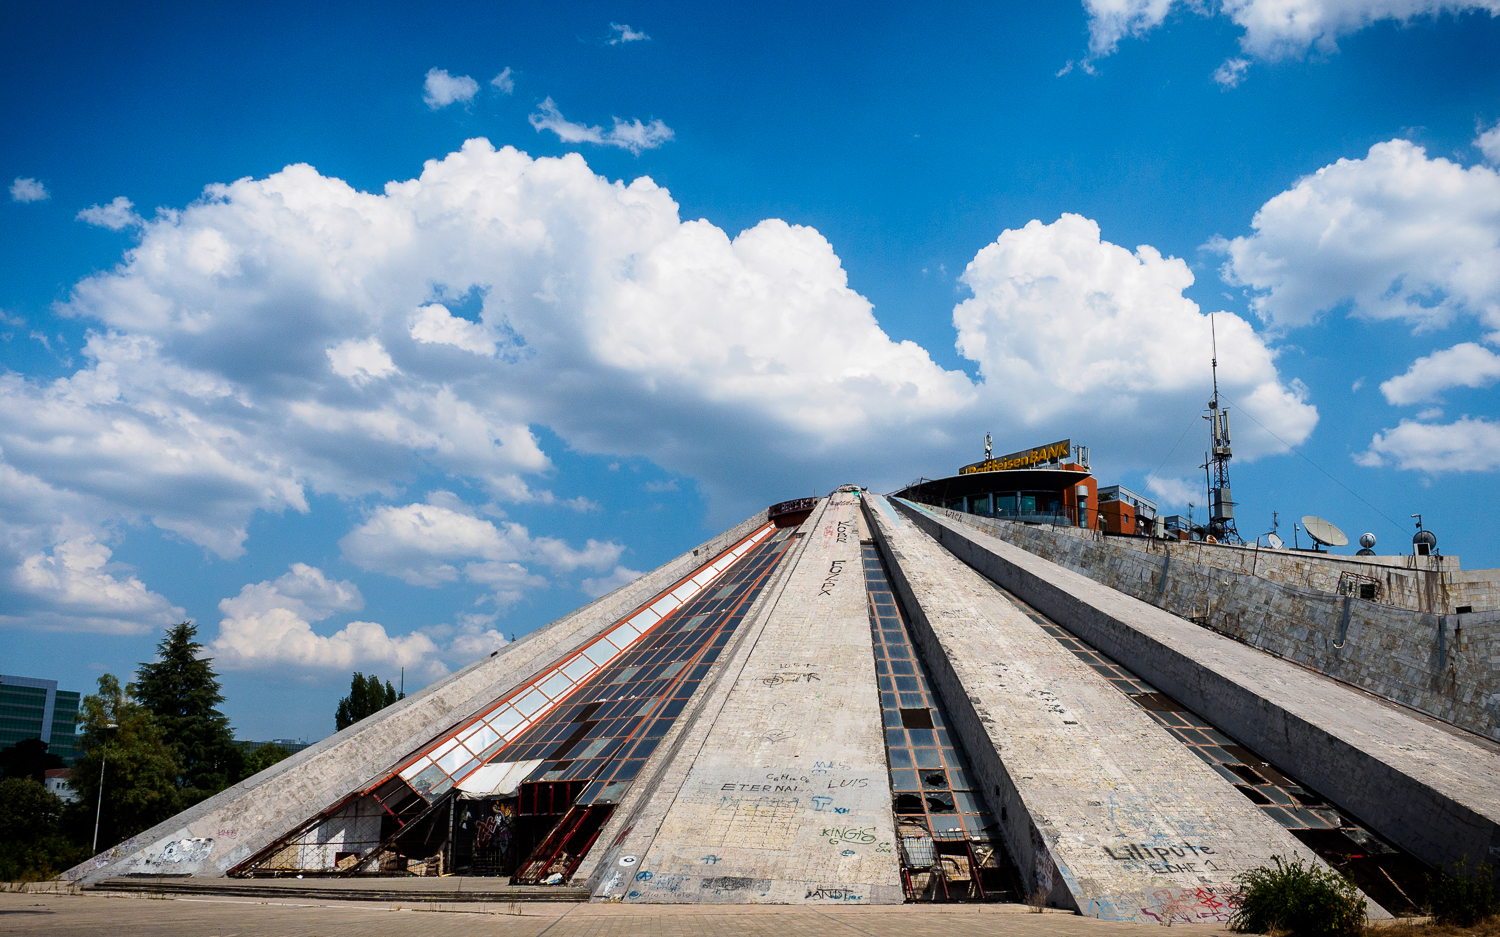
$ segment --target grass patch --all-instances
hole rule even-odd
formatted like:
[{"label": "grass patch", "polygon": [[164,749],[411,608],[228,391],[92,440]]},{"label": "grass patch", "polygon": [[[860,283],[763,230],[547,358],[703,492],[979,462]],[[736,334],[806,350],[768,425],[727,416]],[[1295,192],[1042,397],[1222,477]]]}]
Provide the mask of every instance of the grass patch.
[{"label": "grass patch", "polygon": [[1470,870],[1466,856],[1460,862],[1451,864],[1448,871],[1440,870],[1438,877],[1429,880],[1428,905],[1434,924],[1470,928],[1500,913],[1500,903],[1497,899],[1494,870],[1488,863],[1482,862]]},{"label": "grass patch", "polygon": [[1492,916],[1467,927],[1433,922],[1415,923],[1406,921],[1386,922],[1369,925],[1366,929],[1366,937],[1500,937],[1500,917]]}]

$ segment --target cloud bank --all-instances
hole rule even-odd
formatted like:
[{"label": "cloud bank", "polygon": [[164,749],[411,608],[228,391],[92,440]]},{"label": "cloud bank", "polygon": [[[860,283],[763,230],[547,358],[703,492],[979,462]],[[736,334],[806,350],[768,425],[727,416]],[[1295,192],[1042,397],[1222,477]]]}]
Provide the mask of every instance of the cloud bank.
[{"label": "cloud bank", "polygon": [[[1464,166],[1444,158],[1429,158],[1422,147],[1400,138],[1373,145],[1363,159],[1341,159],[1300,180],[1293,187],[1269,200],[1253,217],[1253,233],[1210,245],[1228,257],[1221,270],[1226,282],[1248,289],[1252,310],[1276,330],[1304,327],[1335,311],[1373,321],[1399,321],[1419,335],[1462,326],[1480,329],[1486,344],[1500,343],[1500,172],[1485,165]],[[1387,465],[1430,472],[1483,470],[1494,465],[1493,440],[1500,428],[1481,417],[1440,425],[1421,421],[1436,414],[1423,415],[1377,434],[1359,461],[1368,466]],[[1416,359],[1405,372],[1381,383],[1381,391],[1390,405],[1405,406],[1438,400],[1442,391],[1458,387],[1485,388],[1500,380],[1500,355],[1470,340]]]},{"label": "cloud bank", "polygon": [[[1404,24],[1415,19],[1479,12],[1500,16],[1500,0],[1227,0],[1211,5],[1185,0],[1082,0],[1088,19],[1090,58],[1097,59],[1114,53],[1123,39],[1142,37],[1163,25],[1171,14],[1182,12],[1226,16],[1242,30],[1238,45],[1249,58],[1266,61],[1302,57],[1314,50],[1325,55],[1337,52],[1337,40],[1378,22],[1391,21]],[[1238,84],[1247,63],[1242,59],[1229,59],[1214,76],[1221,84]]]},{"label": "cloud bank", "polygon": [[[196,203],[140,221],[139,239],[117,267],[78,282],[60,312],[91,324],[83,368],[53,381],[0,374],[0,462],[14,506],[0,523],[0,607],[52,607],[52,626],[86,630],[157,627],[173,606],[93,548],[57,557],[64,543],[104,544],[130,525],[149,525],[225,558],[242,555],[256,513],[309,512],[313,495],[360,501],[364,515],[341,539],[345,558],[365,570],[424,587],[457,582],[477,587],[496,613],[534,590],[567,584],[594,595],[634,578],[622,543],[570,543],[504,520],[501,504],[530,503],[591,510],[587,499],[556,499],[548,487],[556,471],[531,427],[544,425],[578,453],[643,458],[699,484],[717,523],[786,497],[789,478],[887,485],[968,457],[985,430],[1024,445],[1040,432],[1087,441],[1108,471],[1144,468],[1157,440],[1200,411],[1208,380],[1208,316],[1182,294],[1193,278],[1182,260],[1108,243],[1094,222],[1074,215],[1005,232],[975,257],[963,277],[973,296],[954,309],[957,345],[981,377],[939,367],[919,344],[890,338],[819,232],[772,218],[733,235],[704,220],[683,220],[669,193],[645,177],[626,183],[596,176],[579,154],[543,159],[474,139],[413,177],[366,193],[304,165],[208,188]],[[221,653],[248,667],[281,660],[322,667],[353,661],[437,660],[448,653],[435,630],[422,642],[363,621],[320,635],[315,624],[356,610],[343,585],[295,566],[289,577],[250,585],[225,605]],[[1218,316],[1225,392],[1287,440],[1301,441],[1318,418],[1299,385],[1279,377],[1273,352],[1243,319]],[[457,617],[448,637],[493,646],[493,626]],[[93,604],[61,600],[73,575],[93,583]],[[434,478],[452,479],[449,489],[415,499],[407,490]],[[1245,457],[1276,451],[1242,425]]]},{"label": "cloud bank", "polygon": [[376,664],[410,668],[436,677],[447,670],[436,658],[438,648],[426,634],[418,633],[393,638],[379,623],[354,620],[330,636],[316,634],[311,625],[337,613],[363,609],[365,600],[352,582],[330,580],[321,570],[297,562],[280,578],[244,586],[238,595],[218,603],[223,616],[218,635],[208,644],[218,665],[230,670],[282,665],[343,670]]},{"label": "cloud bank", "polygon": [[[1134,252],[1102,240],[1097,222],[1068,213],[1049,226],[1035,220],[1019,230],[1007,231],[977,254],[960,279],[975,295],[954,310],[960,352],[979,364],[987,403],[1017,413],[1023,425],[1091,425],[1096,452],[1109,452],[1106,444],[1127,445],[1120,437],[1145,428],[1162,435],[1173,425],[1154,416],[1164,409],[1175,417],[1200,410],[1210,379],[1207,350],[1212,347],[1209,316],[1182,293],[1195,280],[1186,263],[1143,245]],[[1225,396],[1285,439],[1298,442],[1309,435],[1318,420],[1300,385],[1281,382],[1272,353],[1246,320],[1221,312],[1215,320],[1220,363],[1219,380]],[[1251,459],[1285,448],[1256,426],[1239,423],[1237,453]],[[1113,422],[1125,431],[1117,434],[1105,428]]]}]

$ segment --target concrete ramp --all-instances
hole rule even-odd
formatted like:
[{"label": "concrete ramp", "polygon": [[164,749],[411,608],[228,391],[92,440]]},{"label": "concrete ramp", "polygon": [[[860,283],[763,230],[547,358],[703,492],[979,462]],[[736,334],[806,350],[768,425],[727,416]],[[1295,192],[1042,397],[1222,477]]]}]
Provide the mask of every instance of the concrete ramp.
[{"label": "concrete ramp", "polygon": [[1320,860],[1154,722],[1149,716],[882,498],[870,496],[872,527],[914,624],[914,631],[977,768],[999,808],[1006,838],[1029,887],[1048,893],[1051,903],[1099,918],[1159,923],[1225,921],[1230,915],[1235,875],[1270,862],[1273,854],[1321,865]]},{"label": "concrete ramp", "polygon": [[898,501],[899,512],[956,557],[1009,590],[1104,653],[1124,663],[1141,676],[1317,792],[1370,829],[1427,864],[1500,859],[1500,753],[1491,741],[1379,700],[1335,680],[1237,642],[1070,571],[965,524]]},{"label": "concrete ramp", "polygon": [[842,489],[823,501],[801,528],[805,544],[778,589],[769,590],[756,622],[747,622],[745,639],[726,664],[720,684],[707,697],[662,778],[623,824],[595,877],[600,898],[630,902],[883,903],[903,901],[859,540],[859,492]]}]

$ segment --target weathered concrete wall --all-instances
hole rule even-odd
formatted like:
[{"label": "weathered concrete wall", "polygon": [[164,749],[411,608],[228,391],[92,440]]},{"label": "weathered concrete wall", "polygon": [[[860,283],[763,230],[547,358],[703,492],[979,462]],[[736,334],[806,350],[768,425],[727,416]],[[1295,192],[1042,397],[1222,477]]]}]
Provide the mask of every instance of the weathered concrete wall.
[{"label": "weathered concrete wall", "polygon": [[411,752],[534,677],[560,657],[647,602],[689,572],[766,522],[763,511],[638,579],[441,680],[366,719],[69,870],[62,878],[86,883],[108,877],[135,874],[190,874],[200,877],[219,877],[296,827],[387,773]]},{"label": "weathered concrete wall", "polygon": [[1500,747],[1478,736],[1382,702],[1334,680],[1195,625],[970,526],[902,503],[901,511],[957,557],[1006,588],[1295,777],[1375,831],[1429,864],[1500,857]]},{"label": "weathered concrete wall", "polygon": [[[1378,602],[1410,610],[1446,614],[1466,606],[1475,611],[1500,610],[1500,570],[1461,570],[1458,556],[1375,555],[1367,557],[1264,547],[1172,540],[1172,546],[1197,563],[1229,571],[1247,573],[1309,591],[1338,594],[1340,580],[1346,575],[1372,580],[1379,585]],[[1064,526],[1045,526],[1047,533],[1075,539],[1104,540],[1104,532]],[[1158,547],[1145,537],[1116,537],[1110,541],[1122,549],[1152,552]],[[946,509],[932,509],[990,525],[1038,527],[1009,520],[1002,521]]]},{"label": "weathered concrete wall", "polygon": [[592,878],[599,898],[632,902],[885,903],[902,901],[889,783],[859,543],[857,494],[837,491],[803,524],[804,542],[786,577],[767,595],[758,618],[745,620],[745,640],[729,658],[654,779],[654,786],[621,806],[621,822],[604,831],[599,840],[608,843]]},{"label": "weathered concrete wall", "polygon": [[[1099,537],[1095,532],[1020,524],[928,507],[928,511],[973,527],[1118,590],[1267,651],[1470,730],[1500,740],[1500,610],[1448,615],[1430,614],[1331,593],[1339,578],[1326,561],[1284,556],[1267,551],[1239,550],[1169,541]],[[1332,583],[1326,592],[1264,577],[1268,566],[1296,571],[1311,568],[1314,583],[1320,575]]]},{"label": "weathered concrete wall", "polygon": [[1105,919],[1158,923],[1227,922],[1238,874],[1269,863],[1275,854],[1323,866],[1320,860],[1118,690],[915,525],[896,514],[884,498],[869,497],[873,531],[911,618],[913,631],[967,751],[1002,822],[1013,857],[1031,888],[1049,892],[1053,904]]}]

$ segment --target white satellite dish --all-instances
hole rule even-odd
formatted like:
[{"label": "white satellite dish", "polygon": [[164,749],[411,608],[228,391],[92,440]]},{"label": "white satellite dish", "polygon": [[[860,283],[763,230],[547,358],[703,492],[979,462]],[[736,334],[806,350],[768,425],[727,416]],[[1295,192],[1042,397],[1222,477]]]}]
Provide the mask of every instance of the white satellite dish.
[{"label": "white satellite dish", "polygon": [[1275,532],[1268,534],[1267,540],[1272,549],[1280,549],[1284,547],[1284,542]]},{"label": "white satellite dish", "polygon": [[1303,529],[1308,533],[1313,540],[1322,545],[1338,547],[1347,545],[1349,541],[1347,537],[1340,529],[1330,522],[1315,516],[1304,516],[1302,520]]}]

